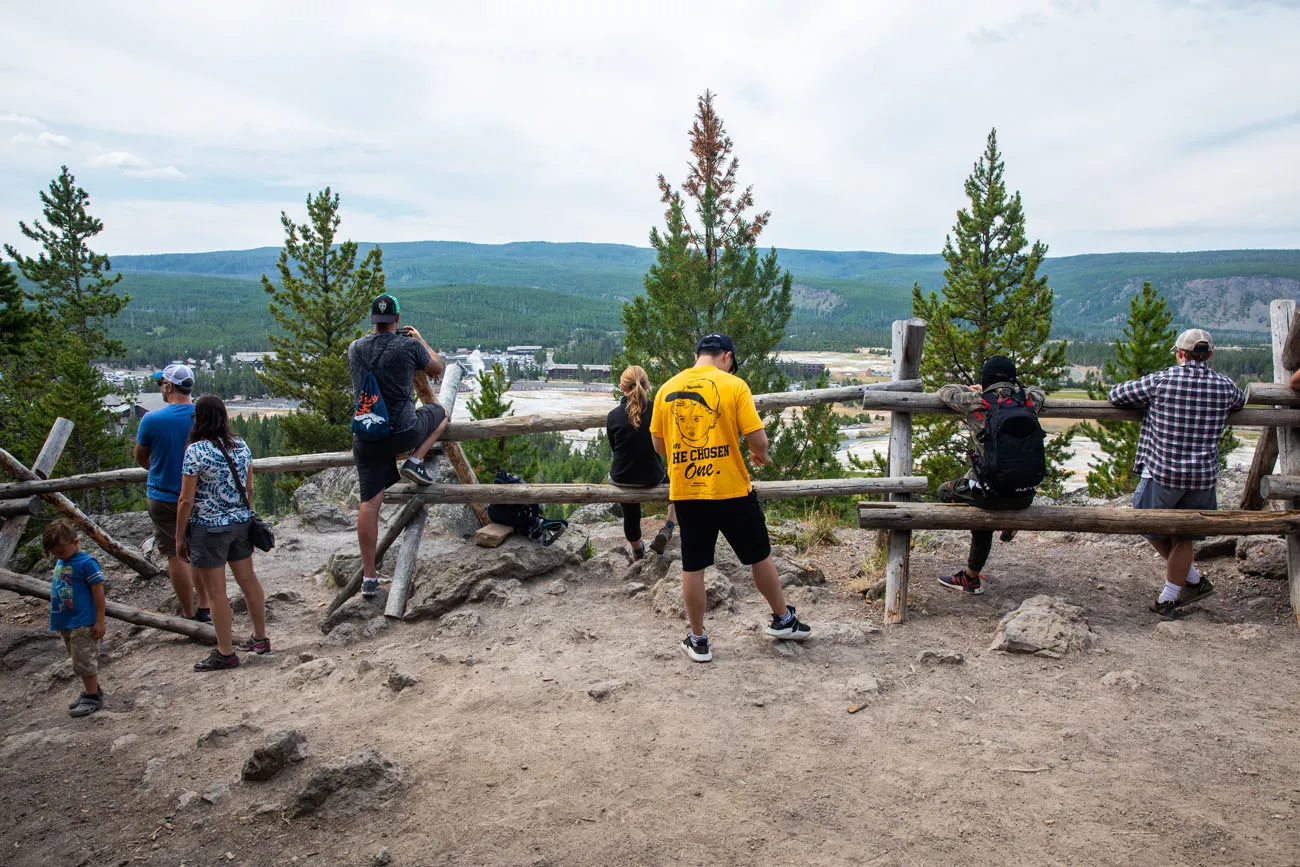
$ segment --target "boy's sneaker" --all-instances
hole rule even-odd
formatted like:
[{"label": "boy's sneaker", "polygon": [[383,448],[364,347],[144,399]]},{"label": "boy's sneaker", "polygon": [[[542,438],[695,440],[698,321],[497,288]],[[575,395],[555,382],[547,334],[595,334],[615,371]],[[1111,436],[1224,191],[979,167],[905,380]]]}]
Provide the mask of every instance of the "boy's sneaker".
[{"label": "boy's sneaker", "polygon": [[782,639],[802,641],[810,637],[811,631],[809,626],[799,621],[795,615],[797,610],[792,606],[787,605],[787,611],[784,616],[775,614],[772,615],[771,625],[765,630],[768,635]]},{"label": "boy's sneaker", "polygon": [[88,695],[83,692],[78,698],[69,711],[70,716],[76,718],[87,716],[100,710],[103,706],[103,693],[102,688],[94,695]]},{"label": "boy's sneaker", "polygon": [[101,686],[96,696],[89,696],[83,691],[67,706],[70,711],[76,708],[81,703],[83,699],[90,698],[98,698],[102,703],[103,695],[103,691]]},{"label": "boy's sneaker", "polygon": [[973,595],[981,595],[984,591],[982,585],[982,575],[974,578],[969,577],[964,569],[960,569],[951,576],[943,575],[938,578],[939,583],[945,587],[955,590],[960,590]]},{"label": "boy's sneaker", "polygon": [[271,643],[268,637],[264,638],[260,638],[250,637],[238,643],[236,647],[239,651],[251,652],[260,655],[266,654],[271,652]]},{"label": "boy's sneaker", "polygon": [[665,530],[661,530],[650,544],[650,549],[659,555],[663,555],[668,545],[671,538],[671,532]]},{"label": "boy's sneaker", "polygon": [[1171,621],[1176,619],[1182,614],[1176,610],[1178,603],[1173,601],[1161,602],[1158,596],[1156,600],[1149,605],[1149,610],[1157,614],[1160,620],[1165,621]]},{"label": "boy's sneaker", "polygon": [[1181,591],[1178,599],[1175,604],[1178,607],[1194,603],[1214,593],[1213,585],[1206,576],[1202,575],[1200,581],[1196,584],[1185,584]]},{"label": "boy's sneaker", "polygon": [[212,619],[210,609],[201,607],[196,609],[196,613],[191,619],[196,622],[210,624],[212,623]]},{"label": "boy's sneaker", "polygon": [[691,660],[700,663],[706,663],[712,661],[713,657],[707,636],[697,639],[688,634],[681,643],[682,649]]},{"label": "boy's sneaker", "polygon": [[214,648],[206,658],[194,665],[194,671],[201,672],[231,669],[240,665],[239,657],[234,653],[226,655]]},{"label": "boy's sneaker", "polygon": [[363,578],[361,589],[361,595],[366,598],[373,598],[378,593],[379,587],[379,581],[377,577],[372,578]]},{"label": "boy's sneaker", "polygon": [[435,480],[428,472],[423,462],[418,463],[413,460],[408,458],[401,466],[399,470],[400,475],[407,480],[420,485],[425,486],[434,484]]}]

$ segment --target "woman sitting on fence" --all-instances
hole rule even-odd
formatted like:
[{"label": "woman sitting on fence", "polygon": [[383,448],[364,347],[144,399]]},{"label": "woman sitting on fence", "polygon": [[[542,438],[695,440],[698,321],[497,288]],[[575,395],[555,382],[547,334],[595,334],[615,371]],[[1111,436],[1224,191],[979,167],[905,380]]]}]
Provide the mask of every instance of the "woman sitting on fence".
[{"label": "woman sitting on fence", "polygon": [[192,564],[196,576],[206,589],[210,599],[213,624],[217,634],[217,648],[193,667],[199,672],[234,668],[240,663],[232,637],[232,610],[226,591],[225,568],[228,563],[244,597],[253,628],[252,637],[236,645],[238,649],[264,655],[272,650],[265,626],[265,594],[252,565],[251,521],[252,453],[244,441],[232,435],[224,402],[216,395],[205,395],[196,402],[193,422],[182,464],[182,483],[177,512],[177,554]]},{"label": "woman sitting on fence", "polygon": [[[650,424],[653,410],[648,376],[641,366],[632,365],[623,371],[619,383],[624,395],[618,406],[607,416],[607,433],[613,456],[609,477],[613,484],[624,487],[652,487],[667,484],[667,474],[653,446],[650,435]],[[639,503],[622,503],[625,536],[631,546],[633,558],[638,560],[645,556],[641,538],[641,507]],[[671,538],[675,525],[675,508],[670,504],[666,523],[649,546],[657,553],[663,554]]]}]

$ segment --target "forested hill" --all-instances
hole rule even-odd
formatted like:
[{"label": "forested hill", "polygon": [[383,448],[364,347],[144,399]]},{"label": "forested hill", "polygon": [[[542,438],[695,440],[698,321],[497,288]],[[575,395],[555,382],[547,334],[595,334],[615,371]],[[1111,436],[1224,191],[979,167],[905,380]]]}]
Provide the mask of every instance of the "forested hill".
[{"label": "forested hill", "polygon": [[[641,291],[643,275],[654,259],[653,249],[611,244],[524,242],[498,245],[431,241],[382,244],[387,282],[413,313],[454,319],[444,339],[461,344],[545,343],[575,329],[618,330],[621,303]],[[1177,325],[1201,324],[1234,339],[1259,340],[1267,334],[1267,304],[1273,297],[1300,297],[1300,250],[1248,250],[1180,253],[1118,253],[1049,258],[1043,269],[1058,297],[1054,331],[1060,336],[1111,339],[1118,333],[1132,294],[1148,279],[1168,297]],[[113,257],[113,267],[129,275],[123,285],[134,300],[119,322],[129,343],[142,327],[156,338],[181,338],[207,345],[210,338],[252,349],[265,341],[265,297],[256,282],[264,273],[274,278],[278,247],[236,251]],[[786,348],[846,348],[882,339],[891,320],[909,315],[912,283],[937,291],[943,284],[943,259],[936,255],[778,249],[780,261],[796,278],[796,311],[787,334]],[[459,307],[449,316],[452,295]]]}]

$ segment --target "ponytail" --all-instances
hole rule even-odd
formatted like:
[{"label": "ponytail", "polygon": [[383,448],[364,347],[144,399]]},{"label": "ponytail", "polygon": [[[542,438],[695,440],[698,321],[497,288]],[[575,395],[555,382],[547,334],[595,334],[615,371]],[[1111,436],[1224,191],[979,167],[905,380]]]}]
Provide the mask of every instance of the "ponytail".
[{"label": "ponytail", "polygon": [[648,403],[649,397],[649,379],[642,367],[633,365],[624,370],[619,383],[627,398],[627,415],[633,428],[639,428],[641,417]]}]

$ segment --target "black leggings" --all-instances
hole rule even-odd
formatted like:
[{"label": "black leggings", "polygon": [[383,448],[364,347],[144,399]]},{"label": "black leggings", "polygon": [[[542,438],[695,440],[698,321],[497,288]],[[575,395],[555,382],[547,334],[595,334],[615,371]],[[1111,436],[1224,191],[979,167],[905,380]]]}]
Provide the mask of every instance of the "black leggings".
[{"label": "black leggings", "polygon": [[993,530],[973,530],[971,534],[971,541],[967,564],[968,572],[978,575],[986,563],[990,554],[993,540]]},{"label": "black leggings", "polygon": [[623,515],[623,523],[625,538],[630,542],[635,542],[642,538],[641,525],[642,512],[640,503],[625,503],[621,503]]}]

